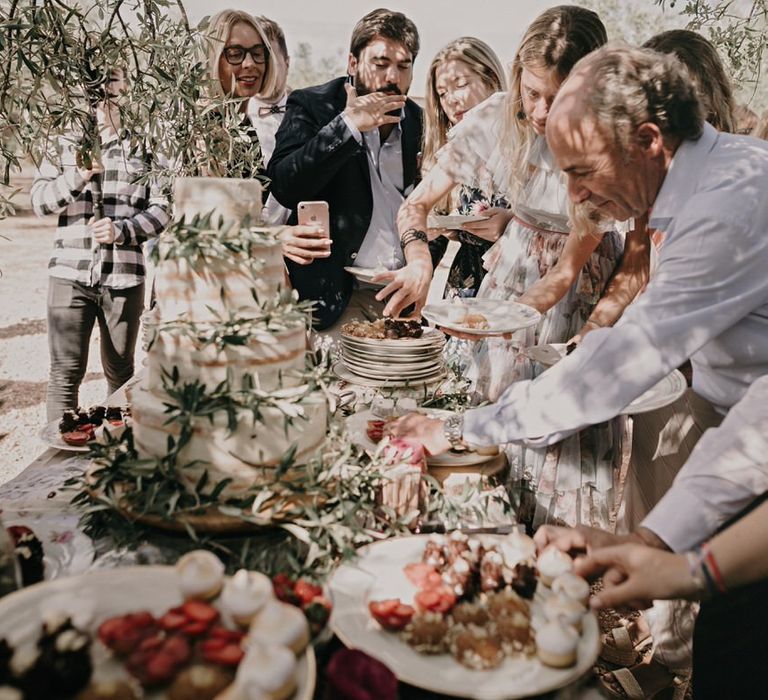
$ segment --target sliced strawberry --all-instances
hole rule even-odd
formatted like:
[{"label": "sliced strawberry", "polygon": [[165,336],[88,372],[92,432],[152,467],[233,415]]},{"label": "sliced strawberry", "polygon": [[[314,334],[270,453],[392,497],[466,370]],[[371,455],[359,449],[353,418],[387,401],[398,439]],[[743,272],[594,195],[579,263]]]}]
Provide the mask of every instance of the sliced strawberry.
[{"label": "sliced strawberry", "polygon": [[187,622],[187,618],[182,612],[175,612],[168,610],[159,620],[159,624],[161,628],[167,631],[174,631],[183,627]]},{"label": "sliced strawberry", "polygon": [[294,589],[294,581],[285,573],[276,574],[272,579],[273,589],[276,597],[280,600],[294,605],[298,605],[300,601]]},{"label": "sliced strawberry", "polygon": [[78,431],[86,433],[90,435],[90,439],[93,439],[95,432],[97,426],[91,423],[85,423],[78,426]]},{"label": "sliced strawberry", "polygon": [[114,653],[120,656],[124,656],[130,654],[142,639],[142,635],[141,631],[125,622],[121,626],[107,645]]},{"label": "sliced strawberry", "polygon": [[221,639],[228,641],[240,642],[244,638],[245,634],[243,632],[236,630],[230,630],[220,626],[213,626],[208,633],[208,637],[212,639]]},{"label": "sliced strawberry", "polygon": [[224,666],[234,667],[238,665],[244,656],[244,652],[239,644],[230,643],[223,648],[215,651],[203,652],[204,659],[208,662]]},{"label": "sliced strawberry", "polygon": [[142,673],[136,675],[144,686],[149,686],[161,685],[170,681],[175,675],[178,665],[176,659],[171,655],[160,652],[148,659],[145,667]]},{"label": "sliced strawberry", "polygon": [[107,646],[108,646],[115,637],[119,628],[123,626],[124,622],[122,617],[114,617],[108,619],[101,623],[97,633],[100,640]]},{"label": "sliced strawberry", "polygon": [[162,653],[176,660],[177,664],[183,664],[187,662],[191,655],[191,648],[189,643],[182,635],[174,635],[166,639],[162,647]]},{"label": "sliced strawberry", "polygon": [[232,642],[230,640],[219,638],[210,638],[203,641],[200,645],[200,649],[203,654],[219,651]]},{"label": "sliced strawberry", "polygon": [[67,444],[75,446],[84,446],[93,438],[92,434],[81,431],[70,431],[72,432],[61,433],[61,439]]},{"label": "sliced strawberry", "polygon": [[164,638],[160,632],[151,636],[145,638],[138,644],[138,652],[146,652],[153,651],[163,646]]},{"label": "sliced strawberry", "polygon": [[182,606],[182,610],[185,616],[191,621],[204,623],[208,626],[219,619],[219,611],[212,606],[201,601],[193,600],[185,602]]},{"label": "sliced strawberry", "polygon": [[139,611],[141,612],[132,613],[126,616],[126,621],[138,628],[145,628],[155,624],[156,621],[152,614],[147,611]]},{"label": "sliced strawberry", "polygon": [[428,564],[422,562],[409,564],[404,567],[404,572],[409,581],[415,586],[420,589],[424,588],[425,583],[430,574],[436,573],[434,567]]},{"label": "sliced strawberry", "polygon": [[401,630],[408,624],[415,613],[415,609],[411,606],[403,604],[399,599],[388,599],[390,600],[376,601],[369,603],[369,610],[371,614],[381,627],[390,631],[397,631]]},{"label": "sliced strawberry", "polygon": [[369,611],[374,617],[379,616],[386,616],[396,609],[400,603],[400,599],[387,599],[379,601],[371,601],[369,604]]},{"label": "sliced strawberry", "polygon": [[208,624],[200,621],[192,621],[184,624],[179,630],[184,634],[190,636],[199,636],[204,634],[208,629]]},{"label": "sliced strawberry", "polygon": [[456,597],[452,590],[446,586],[442,586],[421,591],[417,593],[414,600],[418,608],[422,611],[427,611],[444,613],[450,610],[456,604]]},{"label": "sliced strawberry", "polygon": [[294,591],[301,601],[302,607],[311,603],[313,599],[322,595],[322,587],[321,587],[303,579],[299,579],[294,586]]}]

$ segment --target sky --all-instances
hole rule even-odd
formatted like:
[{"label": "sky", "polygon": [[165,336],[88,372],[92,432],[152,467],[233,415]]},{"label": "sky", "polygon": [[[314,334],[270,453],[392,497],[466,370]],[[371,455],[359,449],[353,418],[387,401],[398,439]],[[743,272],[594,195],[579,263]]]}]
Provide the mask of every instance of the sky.
[{"label": "sky", "polygon": [[414,21],[419,31],[421,42],[421,49],[415,64],[411,95],[423,95],[427,69],[432,57],[448,42],[461,36],[470,35],[486,41],[497,53],[504,64],[511,60],[526,27],[542,10],[559,3],[552,0],[361,0],[229,0],[215,5],[209,0],[184,0],[190,21],[195,23],[206,15],[227,7],[264,15],[278,22],[285,32],[289,50],[294,52],[297,44],[307,42],[313,47],[313,57],[333,56],[340,50],[347,54],[350,35],[355,23],[368,12],[379,7],[385,7],[402,12]]}]

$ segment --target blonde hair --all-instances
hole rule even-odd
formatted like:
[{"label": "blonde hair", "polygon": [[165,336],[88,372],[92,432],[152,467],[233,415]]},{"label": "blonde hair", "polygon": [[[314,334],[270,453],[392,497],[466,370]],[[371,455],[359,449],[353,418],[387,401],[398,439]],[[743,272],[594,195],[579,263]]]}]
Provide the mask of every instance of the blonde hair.
[{"label": "blonde hair", "polygon": [[[209,89],[212,97],[220,97],[225,95],[221,82],[219,72],[219,62],[223,50],[234,26],[241,23],[248,25],[256,31],[267,49],[271,49],[271,44],[267,35],[255,17],[243,11],[228,9],[222,11],[211,17],[208,26],[203,32],[203,43],[202,48],[211,79]],[[268,54],[261,89],[258,95],[270,95],[274,93],[277,81],[276,70],[272,57]]]},{"label": "blonde hair", "polygon": [[264,92],[260,99],[268,103],[277,102],[286,93],[290,59],[283,30],[278,23],[262,15],[256,17],[269,41],[270,53],[270,63],[274,64],[276,81],[274,90],[270,93]]},{"label": "blonde hair", "polygon": [[656,35],[643,44],[643,48],[651,49],[659,52],[676,56],[684,66],[697,89],[698,95],[706,114],[706,120],[720,131],[733,133],[735,129],[734,102],[732,86],[715,47],[704,37],[690,30],[671,30]]},{"label": "blonde hair", "polygon": [[751,133],[752,136],[765,140],[768,140],[768,110],[762,114],[762,115],[757,124]]},{"label": "blonde hair", "polygon": [[525,33],[511,65],[509,84],[502,127],[502,143],[509,169],[508,182],[508,200],[513,210],[529,178],[528,161],[536,136],[523,110],[521,79],[523,68],[542,68],[555,73],[561,83],[578,61],[607,42],[607,34],[603,24],[596,13],[583,7],[563,5],[547,9],[534,20]]},{"label": "blonde hair", "polygon": [[479,77],[491,93],[506,90],[506,80],[500,60],[495,53],[485,42],[473,37],[462,37],[449,43],[436,54],[431,63],[428,70],[424,112],[424,130],[422,150],[422,173],[426,173],[434,164],[436,152],[447,142],[447,134],[452,125],[441,105],[437,90],[437,71],[444,64],[452,60],[457,60],[467,65],[473,73]]}]

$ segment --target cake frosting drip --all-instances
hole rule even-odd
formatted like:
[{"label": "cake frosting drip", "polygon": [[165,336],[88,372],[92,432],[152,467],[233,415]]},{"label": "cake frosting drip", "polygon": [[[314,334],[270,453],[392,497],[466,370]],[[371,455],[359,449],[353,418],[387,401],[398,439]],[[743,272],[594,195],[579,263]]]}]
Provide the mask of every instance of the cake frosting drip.
[{"label": "cake frosting drip", "polygon": [[178,223],[158,241],[156,281],[157,312],[150,317],[146,376],[128,391],[132,410],[134,444],[140,457],[164,458],[174,444],[179,478],[193,489],[207,470],[207,491],[226,478],[232,480],[221,492],[221,497],[243,496],[248,489],[274,481],[274,469],[292,449],[295,454],[294,465],[299,466],[313,458],[325,440],[328,415],[326,395],[316,389],[307,366],[307,311],[286,286],[281,246],[275,230],[255,228],[261,207],[260,188],[249,181],[209,178],[181,178],[176,181],[174,198]]}]

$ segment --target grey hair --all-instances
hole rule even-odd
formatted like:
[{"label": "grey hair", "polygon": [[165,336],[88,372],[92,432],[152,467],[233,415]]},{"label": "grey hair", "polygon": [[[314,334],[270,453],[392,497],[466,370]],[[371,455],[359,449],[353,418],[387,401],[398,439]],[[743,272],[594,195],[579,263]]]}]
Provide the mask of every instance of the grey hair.
[{"label": "grey hair", "polygon": [[583,94],[587,107],[596,120],[599,129],[613,136],[615,143],[626,153],[633,142],[634,135],[641,124],[650,122],[657,125],[665,139],[680,140],[696,140],[703,134],[704,112],[695,87],[681,62],[675,56],[654,51],[613,44],[603,47],[584,58],[574,68],[574,72],[587,73],[586,86]]}]

